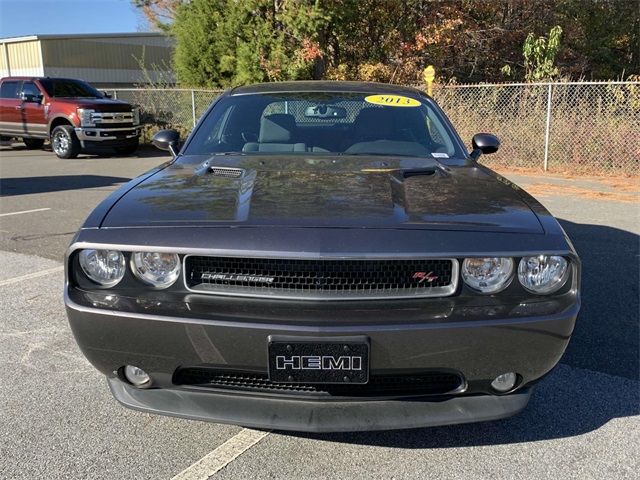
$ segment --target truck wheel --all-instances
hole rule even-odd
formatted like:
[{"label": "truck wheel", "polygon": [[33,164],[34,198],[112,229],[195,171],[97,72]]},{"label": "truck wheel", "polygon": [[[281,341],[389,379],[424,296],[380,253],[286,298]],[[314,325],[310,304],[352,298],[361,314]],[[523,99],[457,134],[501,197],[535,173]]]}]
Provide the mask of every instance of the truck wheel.
[{"label": "truck wheel", "polygon": [[23,138],[23,141],[27,148],[28,149],[40,149],[44,145],[44,141],[43,139]]},{"label": "truck wheel", "polygon": [[54,151],[58,157],[68,159],[77,157],[81,149],[80,143],[76,136],[73,128],[69,125],[59,125],[53,129],[51,136],[51,144]]},{"label": "truck wheel", "polygon": [[115,150],[117,154],[128,155],[135,153],[138,148],[139,144],[138,140],[137,142],[121,147],[116,147]]}]

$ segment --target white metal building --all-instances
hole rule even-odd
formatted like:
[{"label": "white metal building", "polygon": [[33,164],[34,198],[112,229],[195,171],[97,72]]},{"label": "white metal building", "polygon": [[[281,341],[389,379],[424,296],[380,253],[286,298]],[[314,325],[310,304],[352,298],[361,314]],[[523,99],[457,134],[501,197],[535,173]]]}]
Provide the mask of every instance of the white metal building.
[{"label": "white metal building", "polygon": [[173,43],[169,37],[157,32],[102,34],[38,35],[0,39],[0,76],[43,76],[80,78],[99,88],[116,87],[126,87],[153,82],[174,83],[174,76],[171,67],[171,59]]}]

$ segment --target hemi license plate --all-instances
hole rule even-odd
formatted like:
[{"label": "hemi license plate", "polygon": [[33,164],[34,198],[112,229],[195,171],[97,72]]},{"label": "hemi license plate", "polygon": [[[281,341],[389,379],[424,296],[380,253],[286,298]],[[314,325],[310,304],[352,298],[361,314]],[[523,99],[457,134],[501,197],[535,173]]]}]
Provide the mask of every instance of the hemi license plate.
[{"label": "hemi license plate", "polygon": [[283,337],[271,336],[269,340],[269,379],[274,382],[295,383],[319,383],[342,384],[346,383],[363,384],[368,382],[369,372],[369,345],[367,337],[352,337],[324,339],[306,339],[298,337],[290,337],[290,341]]}]

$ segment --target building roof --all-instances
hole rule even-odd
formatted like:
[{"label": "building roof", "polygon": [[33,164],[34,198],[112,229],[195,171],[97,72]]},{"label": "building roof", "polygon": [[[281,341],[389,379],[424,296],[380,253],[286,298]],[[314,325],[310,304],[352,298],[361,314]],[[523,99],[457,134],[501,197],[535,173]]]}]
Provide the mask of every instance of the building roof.
[{"label": "building roof", "polygon": [[121,38],[160,37],[166,36],[160,32],[128,32],[126,33],[107,33],[67,34],[37,34],[25,36],[15,37],[0,38],[0,42],[9,43],[14,43],[39,40],[52,39],[76,39]]}]

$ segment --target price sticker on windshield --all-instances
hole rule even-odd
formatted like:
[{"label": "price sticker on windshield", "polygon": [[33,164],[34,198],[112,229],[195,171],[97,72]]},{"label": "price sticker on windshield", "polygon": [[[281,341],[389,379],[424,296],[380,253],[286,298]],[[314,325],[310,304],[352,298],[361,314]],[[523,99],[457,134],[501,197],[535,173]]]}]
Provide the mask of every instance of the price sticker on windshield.
[{"label": "price sticker on windshield", "polygon": [[415,99],[403,96],[395,95],[368,95],[364,100],[369,103],[379,105],[397,107],[417,107],[421,105],[421,102]]}]

